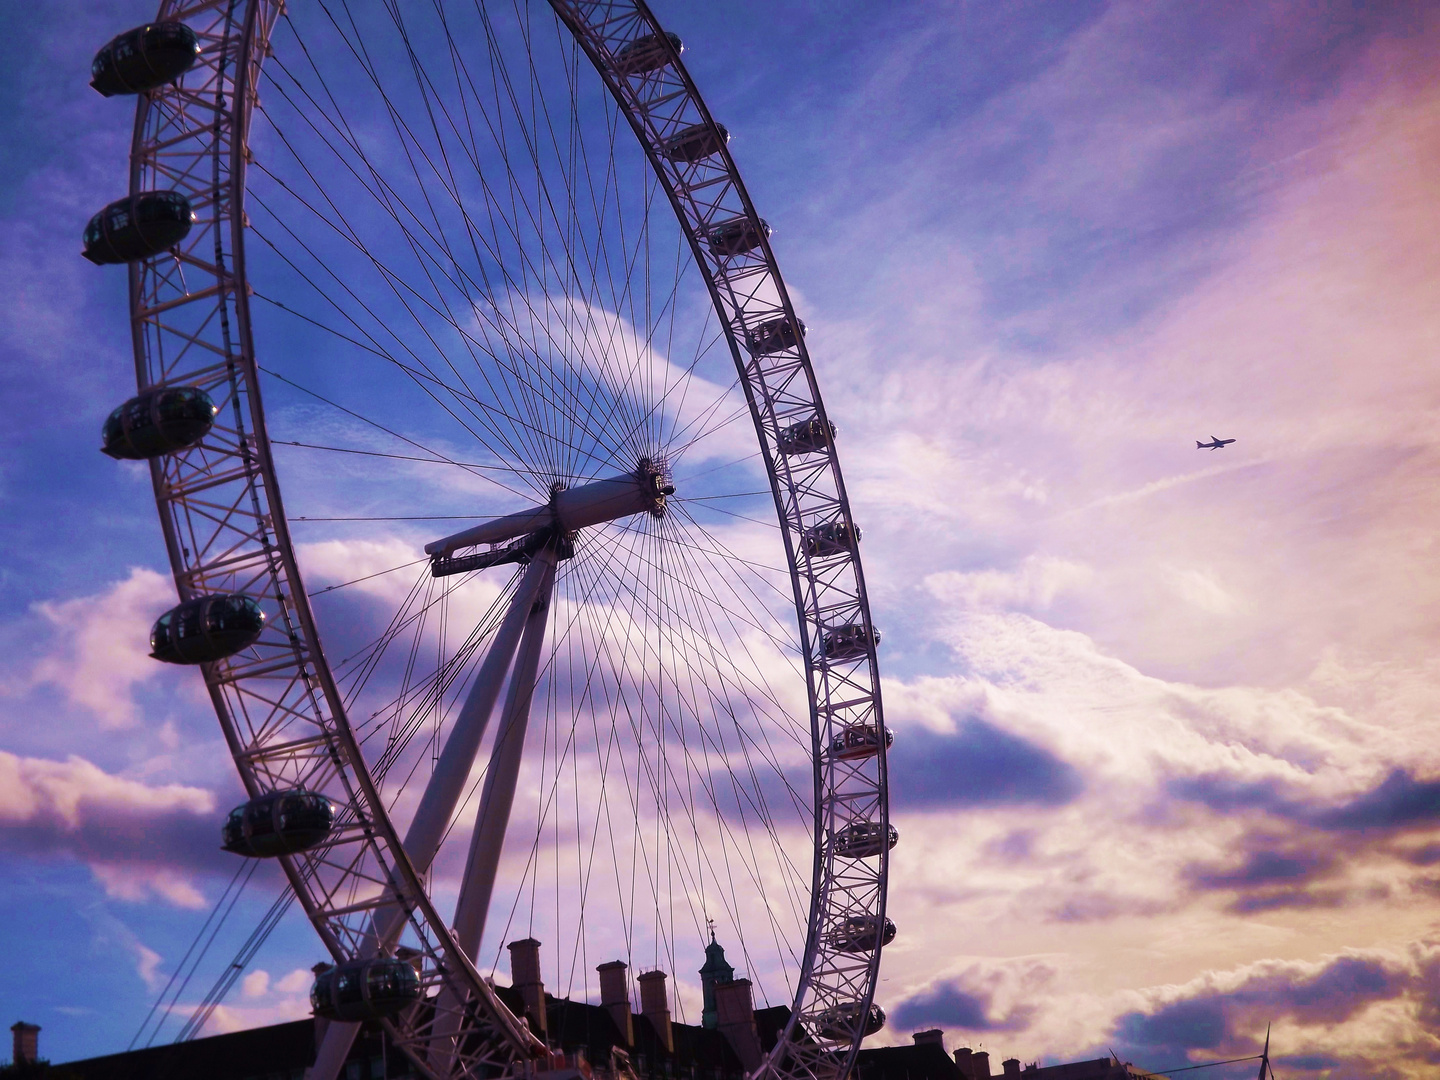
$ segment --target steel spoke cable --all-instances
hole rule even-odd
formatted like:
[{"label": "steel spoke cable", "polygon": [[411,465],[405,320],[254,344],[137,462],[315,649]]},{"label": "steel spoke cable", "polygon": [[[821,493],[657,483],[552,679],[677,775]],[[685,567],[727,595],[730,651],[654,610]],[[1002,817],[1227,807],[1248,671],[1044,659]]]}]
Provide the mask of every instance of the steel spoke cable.
[{"label": "steel spoke cable", "polygon": [[[492,72],[497,86],[504,85],[505,95],[518,119],[520,115],[519,105],[504,57],[504,53],[495,40],[487,13],[484,8],[477,4],[477,12],[486,28]],[[521,133],[536,173],[537,187],[537,201],[543,203],[550,212],[550,220],[559,226],[559,214],[555,209],[554,202],[544,181],[544,172],[540,165],[538,149],[521,122]],[[569,249],[566,255],[568,275],[578,283],[582,280],[572,259],[573,249]],[[531,215],[531,222],[540,238],[542,252],[548,251],[545,241],[547,229]],[[582,252],[590,264],[592,283],[595,277],[596,269],[593,256],[581,236]],[[562,164],[562,179],[566,180],[567,195],[572,192]],[[603,217],[596,215],[597,228],[603,228]],[[614,142],[612,126],[612,138],[608,141],[613,153]],[[518,187],[512,183],[512,194],[518,194]],[[607,354],[603,350],[600,357],[603,362]],[[552,144],[555,142],[553,128],[551,123]],[[574,206],[573,194],[567,204]],[[542,265],[550,262],[547,256]],[[601,247],[602,253],[609,249]],[[612,275],[612,296],[614,292]],[[630,451],[636,451],[633,445]]]},{"label": "steel spoke cable", "polygon": [[256,864],[241,863],[236,869],[230,881],[212,906],[210,913],[195,935],[186,951],[151,1006],[135,1035],[127,1047],[127,1051],[134,1049],[157,1012],[161,1014],[155,1030],[145,1045],[150,1046],[169,1015],[169,1011],[183,989],[177,992],[170,1007],[162,1008],[163,1004],[213,922],[224,908],[232,891],[238,887],[242,889],[254,872]]},{"label": "steel spoke cable", "polygon": [[[639,727],[635,726],[634,714],[629,714],[631,717],[632,734],[634,734],[639,752],[638,758],[642,766],[636,766],[636,783],[639,783],[639,767],[646,766],[645,771],[649,777],[649,787],[654,791],[660,791],[660,787],[661,779],[655,775],[654,769],[649,769],[647,763],[649,759],[642,748],[642,740],[639,740]],[[643,845],[638,845],[638,849],[641,854],[645,855],[644,864],[647,869],[647,876],[652,884],[652,888],[654,888],[654,870],[649,862],[648,848]],[[739,913],[732,911],[732,917],[737,920],[737,924],[739,924]],[[634,793],[632,793],[632,803],[638,810],[638,805],[634,804]],[[700,925],[700,920],[696,919],[697,933]],[[640,863],[635,863],[637,869]],[[621,700],[626,700],[623,696]],[[692,828],[697,828],[694,824]],[[634,906],[634,900],[631,905]]]},{"label": "steel spoke cable", "polygon": [[[531,307],[532,323],[536,321],[545,321],[538,318],[538,313],[534,312],[533,306]],[[512,301],[516,292],[516,290],[512,288],[510,291],[510,294]],[[527,291],[522,284],[520,291],[523,296]],[[452,189],[453,185],[445,185],[447,188],[447,190],[452,190],[452,195],[454,195],[454,191]],[[489,200],[490,205],[493,207],[493,200]],[[508,174],[512,176],[512,191],[513,189],[513,174]],[[524,251],[522,246],[521,254],[524,255]],[[518,244],[518,235],[515,237]],[[458,201],[458,195],[457,197],[457,203]],[[503,270],[503,263],[502,268]],[[528,261],[527,264],[528,267]]]},{"label": "steel spoke cable", "polygon": [[[397,210],[397,205],[405,210],[421,229],[424,234],[429,237],[428,228],[422,225],[409,208],[409,201],[400,196],[384,181],[366,156],[360,151],[359,156],[377,182],[377,186],[386,194],[380,195],[379,200],[382,206],[406,235],[407,242],[412,245],[412,250],[416,250],[415,246],[417,239],[412,231],[402,221]],[[396,132],[403,146],[407,147],[406,155],[412,167],[412,172],[423,195],[426,189],[421,179],[413,157],[408,150],[408,144],[405,139],[405,132],[395,113],[395,109],[379,78],[378,73],[361,55],[341,31],[341,36],[346,40],[347,46],[365,71],[386,103],[387,110],[391,115],[396,128]],[[335,104],[335,99],[318,68],[311,57],[311,66],[331,102]],[[358,151],[358,142],[350,131],[347,121],[345,127],[348,136],[347,144]],[[322,4],[336,30],[340,31],[339,26],[328,9]],[[515,404],[514,392],[513,387],[506,383],[506,387],[511,397],[512,404]],[[433,163],[429,158],[428,153],[423,148],[419,148],[421,153],[431,165],[433,171]],[[504,266],[503,261],[498,258],[498,254],[492,247],[491,254],[496,256],[496,260],[503,270]],[[481,374],[493,392],[494,386],[482,369]],[[463,269],[451,257],[452,268],[463,273]],[[508,337],[501,327],[502,340],[508,341]],[[343,116],[339,109],[336,103],[336,113]],[[484,270],[484,264],[482,259],[481,266],[482,274]],[[498,360],[498,356],[494,355],[492,349],[492,358]],[[441,246],[448,250],[448,245],[442,243]],[[472,300],[472,310],[477,310],[474,306]],[[431,282],[433,287],[434,281],[432,277]],[[333,144],[331,144],[332,152],[334,149]],[[457,378],[460,374],[456,370]],[[331,120],[332,127],[335,121]],[[429,238],[434,242],[434,237]],[[512,371],[512,374],[519,374]],[[322,137],[322,141],[327,141]],[[428,205],[428,195],[426,201]],[[471,223],[467,222],[467,227]],[[443,233],[443,227],[440,231]]]},{"label": "steel spoke cable", "polygon": [[[448,116],[441,103],[432,103],[433,89],[425,75],[422,63],[416,55],[397,4],[386,2],[385,6],[404,46],[435,140],[436,149],[444,167],[443,172],[415,138],[415,144],[451,199],[464,211],[459,187],[435,114],[437,105]],[[452,264],[458,268],[460,264],[444,235],[438,212],[429,198],[429,186],[421,183],[418,188],[434,222],[436,233],[442,240],[443,249]],[[528,414],[528,424],[537,430],[544,430],[540,407],[534,395],[522,395],[525,399],[523,408]],[[539,440],[531,450],[543,463],[543,471],[554,477],[555,463],[548,453],[549,444]],[[389,96],[381,86],[380,91],[385,100],[402,145],[406,145],[396,109],[390,103]],[[472,231],[467,228],[472,249],[479,264],[479,256]],[[466,294],[466,298],[473,311],[475,299]],[[407,149],[406,156],[414,166],[414,160]],[[418,169],[414,169],[417,181],[419,177]]]},{"label": "steel spoke cable", "polygon": [[[401,342],[419,366],[423,374],[382,350],[374,350],[393,366],[409,375],[414,382],[458,421],[459,417],[439,400],[425,384],[430,382],[449,392],[471,415],[503,442],[507,441],[505,435],[479,414],[475,413],[472,405],[477,406],[487,413],[494,413],[502,416],[513,425],[513,430],[523,433],[527,431],[525,423],[471,394],[460,394],[451,386],[429,369],[415,352]],[[472,340],[455,319],[447,312],[443,312],[409,288],[389,271],[370,256],[395,293],[396,297],[405,307],[437,352],[444,356],[444,351],[404,295],[406,291],[412,292],[420,302],[427,306],[468,340]],[[307,274],[275,245],[264,232],[252,225],[252,231],[318,293],[359,329],[358,323]],[[349,286],[339,279],[333,268],[325,263],[302,242],[286,222],[279,220],[280,226],[298,242],[347,293],[353,293]],[[461,421],[462,425],[489,451],[497,458],[505,458],[487,440]],[[355,239],[347,237],[357,250],[368,255],[368,250]],[[253,200],[262,207],[268,209],[262,197],[256,195]],[[512,447],[507,447],[511,452],[512,459],[523,457]],[[338,227],[311,208],[318,218],[326,221],[339,231]],[[536,491],[542,490],[541,482],[536,480]],[[516,475],[523,475],[525,471],[517,468]],[[256,166],[261,172],[265,171],[263,164]]]},{"label": "steel spoke cable", "polygon": [[[769,740],[770,724],[755,725],[764,740],[764,746],[754,742],[754,737],[731,710],[732,724],[745,759],[752,789],[760,799],[754,807],[770,834],[775,855],[782,864],[790,867],[792,876],[784,878],[788,888],[799,878],[799,870],[790,862],[787,849],[780,838],[771,813],[762,796],[763,787],[749,749],[753,745],[785,788],[802,825],[807,822],[807,801],[796,791]],[[704,623],[708,620],[709,626],[701,625],[701,639],[710,644],[710,661],[723,683],[724,677],[720,661],[729,659],[728,654],[717,649],[715,642],[726,639],[723,630],[713,618],[716,605],[694,604],[694,617]],[[695,566],[681,559],[678,572],[688,578],[692,585],[686,599],[690,604],[699,592],[694,578]],[[788,717],[788,712],[780,705],[773,689],[765,682],[764,697],[779,708],[781,716]],[[792,917],[798,918],[802,905],[798,892],[791,891]],[[783,952],[778,936],[779,926],[772,916],[772,930],[776,935],[777,950]],[[797,747],[805,752],[809,749],[801,738],[796,738]],[[663,522],[662,526],[672,531],[677,531],[674,522]],[[759,662],[752,657],[752,662],[760,672]],[[753,707],[754,701],[747,696],[747,700]],[[752,863],[757,861],[752,851]]]},{"label": "steel spoke cable", "polygon": [[[290,187],[286,182],[278,177],[274,176],[263,163],[258,163],[258,168],[272,177],[285,190],[298,202],[310,209],[313,215],[325,224],[330,226],[333,230],[341,234],[345,238],[358,250],[365,254],[380,271],[397,295],[397,297],[406,307],[423,331],[424,327],[423,321],[419,319],[418,315],[414,311],[408,300],[405,299],[404,290],[397,289],[395,285],[396,276],[381,264],[379,262],[367,246],[362,243],[358,235],[355,231],[353,227],[348,225],[348,220],[340,209],[328,195],[322,186],[315,180],[313,172],[308,165],[306,165],[303,159],[290,141],[285,135],[279,124],[275,125],[278,134],[286,147],[291,150],[292,155],[296,158],[297,162],[306,173],[316,188],[331,206],[332,215],[323,215],[305,200],[301,198]],[[382,206],[401,229],[412,249],[412,252],[419,256],[419,250],[416,246],[418,241],[413,232],[401,219],[395,208],[393,199],[385,196],[379,195],[367,186],[367,190],[371,190],[372,195],[378,199]],[[404,346],[407,350],[425,370],[430,378],[434,379],[438,384],[450,389],[449,386],[424,364],[416,354],[408,346]],[[476,344],[470,336],[464,331],[463,327],[460,327],[458,321],[451,315],[448,312],[442,313],[442,318],[447,318],[461,334],[463,339],[467,340],[467,345],[472,345]],[[337,218],[346,223],[349,231],[340,229],[334,224]],[[417,293],[413,294],[433,309],[439,313],[437,309]],[[392,361],[395,362],[393,357],[383,350],[378,350],[379,354]],[[497,436],[504,440],[503,434],[498,429],[491,427],[491,430],[497,434]],[[442,357],[445,355],[443,349],[439,349],[438,345],[431,337],[432,344],[434,344]],[[330,143],[321,135],[322,142],[326,142],[334,152],[339,153],[335,149],[332,143]],[[360,178],[353,168],[349,169],[357,179],[361,180],[362,186],[364,186],[363,178]],[[293,266],[293,261],[287,259],[287,262],[291,262],[293,268],[304,277],[309,277],[297,268]],[[350,315],[342,310],[342,314],[345,314],[358,329],[358,325]],[[471,392],[467,396],[479,404],[479,399]],[[282,221],[281,223],[282,227],[287,229],[287,231],[294,235],[292,230]],[[327,299],[339,310],[339,305],[331,298],[327,296]],[[330,273],[332,277],[335,276],[328,265],[324,268]],[[508,419],[514,419],[507,413],[501,413]],[[263,201],[257,195],[257,200],[263,205]],[[462,404],[466,403],[466,398],[462,396]],[[436,285],[432,276],[431,281],[432,286]],[[277,254],[281,254],[282,258],[286,257],[281,253],[277,250]],[[316,259],[324,265],[323,260]],[[315,287],[314,282],[311,280],[312,287]],[[349,289],[341,283],[345,288],[348,293]],[[466,405],[467,411],[473,411],[468,409],[468,403]],[[493,383],[490,383],[491,389],[493,389]],[[390,330],[393,337],[394,335],[393,330]],[[324,295],[323,290],[318,290]],[[483,418],[477,417],[477,419],[483,420]],[[498,361],[498,357],[494,357]],[[458,378],[458,370],[456,374]],[[422,264],[423,267],[423,260],[421,260]],[[314,129],[312,123],[311,127]],[[437,289],[437,296],[439,294]],[[402,346],[405,344],[401,342]],[[451,365],[453,371],[453,365]],[[364,333],[363,329],[361,332]]]},{"label": "steel spoke cable", "polygon": [[[341,412],[430,455],[430,459],[417,460],[432,460],[467,470],[478,467],[514,473],[511,469],[500,467],[476,466],[455,460],[415,440],[377,422],[322,395],[271,369],[257,365],[257,370]],[[486,477],[512,494],[528,499],[530,494],[497,481],[492,477]]]},{"label": "steel spoke cable", "polygon": [[381,458],[393,460],[434,464],[451,465],[470,471],[475,469],[508,472],[513,471],[504,467],[468,462],[452,462],[437,458],[429,458],[412,455],[401,455],[354,448],[333,446],[295,441],[274,439],[270,445],[275,445]]},{"label": "steel spoke cable", "polygon": [[[743,727],[733,706],[714,691],[708,680],[702,680],[715,706],[711,711],[717,720],[728,715],[740,738],[745,757],[751,788],[746,788],[730,763],[730,754],[725,750],[719,722],[716,726],[716,749],[730,779],[749,854],[746,864],[758,896],[763,898],[767,896],[759,870],[759,862],[744,809],[747,803],[758,813],[770,836],[775,850],[785,866],[788,862],[779,843],[778,831],[764,803],[763,791],[744,742]],[[699,620],[698,635],[685,635],[681,640],[688,645],[698,645],[702,640],[708,644],[711,667],[723,682],[724,677],[717,662],[719,628],[712,623],[710,627],[704,626],[704,615],[693,606],[693,590],[687,594],[679,583],[679,575],[687,568],[682,558],[680,569],[667,575],[668,581],[661,585],[682,594],[688,611],[681,614],[682,624],[689,626],[693,618]],[[764,905],[769,919],[778,954],[783,955],[785,950],[780,941],[780,928],[771,904],[767,901]],[[675,664],[676,669],[689,671],[692,693],[696,693],[694,685],[697,664],[687,656],[687,662]],[[694,762],[685,741],[682,727],[678,732],[687,766],[693,766]],[[742,932],[739,936],[747,963],[754,967],[746,942],[746,935]],[[659,558],[669,560],[671,553],[670,549],[661,545]],[[706,657],[693,655],[700,652],[698,648],[690,650],[693,658],[703,661]],[[706,752],[707,775],[711,775],[710,754]],[[791,909],[791,916],[798,923],[800,918],[798,910]],[[764,984],[756,972],[757,983],[765,997]],[[679,613],[674,601],[669,601],[671,613]],[[686,768],[687,781],[694,773],[694,767]],[[804,806],[797,801],[797,809],[803,813]],[[700,733],[703,739],[706,733],[702,723]],[[777,769],[783,783],[784,774]],[[735,904],[737,912],[739,908],[738,898]]]}]

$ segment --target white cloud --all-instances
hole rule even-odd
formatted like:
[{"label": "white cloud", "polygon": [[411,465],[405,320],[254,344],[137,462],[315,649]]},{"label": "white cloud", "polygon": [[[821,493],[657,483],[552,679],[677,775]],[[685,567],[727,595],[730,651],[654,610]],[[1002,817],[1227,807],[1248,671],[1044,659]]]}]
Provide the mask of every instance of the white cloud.
[{"label": "white cloud", "polygon": [[133,566],[127,578],[94,595],[62,601],[42,601],[33,607],[55,630],[63,645],[37,662],[32,673],[35,682],[56,685],[71,702],[91,710],[103,729],[131,728],[139,721],[132,690],[159,675],[162,666],[149,656],[149,632],[155,618],[175,602],[173,584],[156,572]]},{"label": "white cloud", "polygon": [[64,762],[22,757],[0,750],[0,823],[11,825],[47,821],[64,830],[76,830],[85,825],[118,814],[158,815],[175,813],[210,814],[215,808],[214,795],[201,789],[175,784],[154,787],[107,773],[83,758],[72,755]]},{"label": "white cloud", "polygon": [[1030,555],[1013,571],[990,569],[968,572],[946,571],[930,575],[925,579],[926,586],[942,601],[967,609],[1042,610],[1049,607],[1060,593],[1083,588],[1092,582],[1095,575],[1089,567],[1060,558]]},{"label": "white cloud", "polygon": [[178,784],[155,786],[108,773],[76,755],[62,762],[22,757],[0,750],[0,847],[42,856],[69,853],[85,861],[109,897],[139,904],[154,897],[174,906],[193,910],[204,906],[206,900],[192,879],[198,862],[209,858],[215,832],[215,798],[209,791]]},{"label": "white cloud", "polygon": [[112,865],[96,862],[91,864],[91,870],[110,898],[133,903],[142,903],[156,897],[175,907],[193,910],[205,909],[207,902],[205,897],[187,876],[179,871],[165,867],[126,865]]},{"label": "white cloud", "polygon": [[159,990],[162,984],[162,977],[159,972],[159,966],[163,959],[158,953],[134,940],[131,945],[136,957],[136,968],[137,972],[149,991],[153,993]]}]

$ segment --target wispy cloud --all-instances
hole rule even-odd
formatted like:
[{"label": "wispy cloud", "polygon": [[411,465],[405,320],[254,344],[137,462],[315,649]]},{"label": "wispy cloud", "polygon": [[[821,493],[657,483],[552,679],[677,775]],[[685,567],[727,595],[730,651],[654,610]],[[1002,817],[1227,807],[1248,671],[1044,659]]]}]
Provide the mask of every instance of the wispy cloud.
[{"label": "wispy cloud", "polygon": [[91,710],[102,729],[134,727],[139,718],[131,690],[158,676],[162,668],[149,654],[148,632],[156,617],[175,602],[174,586],[167,579],[150,569],[133,567],[125,580],[117,582],[98,594],[61,601],[41,601],[34,609],[54,630],[58,639],[52,652],[36,662],[31,675],[36,682],[54,685],[73,703]]}]

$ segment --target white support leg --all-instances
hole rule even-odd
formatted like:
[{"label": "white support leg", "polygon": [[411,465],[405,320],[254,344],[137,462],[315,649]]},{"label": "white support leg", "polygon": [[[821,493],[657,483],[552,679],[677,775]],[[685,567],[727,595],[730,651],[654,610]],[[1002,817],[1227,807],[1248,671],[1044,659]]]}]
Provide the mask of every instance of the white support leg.
[{"label": "white support leg", "polygon": [[517,784],[531,704],[544,645],[555,572],[554,562],[540,591],[517,655],[483,788],[454,920],[455,939],[468,956],[475,958],[481,940]]},{"label": "white support leg", "polygon": [[[483,787],[454,921],[454,939],[473,963],[481,941],[517,783],[529,714],[544,645],[555,572],[554,553],[547,550],[551,566],[532,609],[518,650]],[[450,1070],[454,1039],[460,1030],[459,1003],[448,986],[442,988],[437,1005],[438,1016],[432,1041],[432,1065],[442,1076]]]},{"label": "white support leg", "polygon": [[404,848],[419,874],[427,871],[459,802],[505,677],[540,588],[554,567],[553,555],[547,549],[536,555],[523,575],[510,606],[447,739],[404,840]]},{"label": "white support leg", "polygon": [[[505,677],[542,585],[553,580],[554,558],[546,548],[528,566],[447,739],[404,840],[405,851],[419,874],[427,872],[459,801]],[[361,1025],[333,1021],[327,1028],[314,1065],[307,1073],[307,1080],[337,1080]],[[403,929],[405,916],[399,904],[388,904],[378,909],[372,924],[371,950],[375,953],[389,951]]]}]

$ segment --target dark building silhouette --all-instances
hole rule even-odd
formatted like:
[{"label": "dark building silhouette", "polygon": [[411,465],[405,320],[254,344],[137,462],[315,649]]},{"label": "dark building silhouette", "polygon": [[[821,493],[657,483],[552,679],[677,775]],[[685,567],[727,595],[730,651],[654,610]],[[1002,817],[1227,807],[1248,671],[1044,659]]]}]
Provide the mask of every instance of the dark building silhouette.
[{"label": "dark building silhouette", "polygon": [[[633,1012],[625,963],[616,960],[600,966],[600,1004],[554,997],[543,990],[538,941],[527,939],[510,944],[513,985],[495,987],[498,997],[553,1049],[548,1073],[541,1064],[537,1080],[742,1080],[775,1045],[791,1014],[786,1006],[754,1009],[750,980],[736,978],[713,934],[701,972],[705,1009],[700,1026],[675,1022],[671,1017],[664,972],[652,971],[638,975],[642,1009]],[[4,1079],[37,1076],[60,1080],[302,1080],[324,1035],[328,1020],[313,1018],[51,1066],[39,1057],[38,1025],[15,1023],[13,1064],[0,1069]],[[992,1076],[988,1053],[964,1048],[947,1053],[942,1031],[935,1029],[915,1034],[911,1045],[865,1049],[859,1055],[855,1080],[987,1080]],[[366,1023],[354,1044],[343,1074],[345,1080],[408,1080],[416,1075],[407,1057],[391,1046],[379,1024]],[[1152,1075],[1107,1058],[1045,1067],[1005,1059],[1000,1075],[1024,1080],[1141,1080]]]}]

